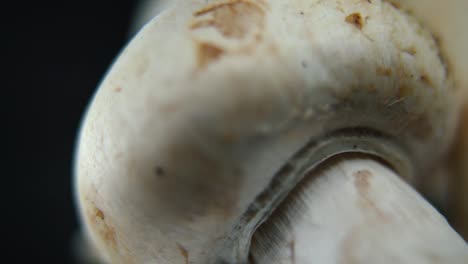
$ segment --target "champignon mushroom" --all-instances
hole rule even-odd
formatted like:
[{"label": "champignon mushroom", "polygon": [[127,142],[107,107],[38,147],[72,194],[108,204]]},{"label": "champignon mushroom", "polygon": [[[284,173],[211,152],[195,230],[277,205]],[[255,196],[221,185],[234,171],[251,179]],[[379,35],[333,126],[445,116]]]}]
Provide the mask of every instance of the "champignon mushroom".
[{"label": "champignon mushroom", "polygon": [[330,160],[321,166],[318,171],[311,175],[295,190],[265,223],[254,234],[250,251],[252,263],[363,263],[376,264],[406,263],[410,264],[465,263],[468,259],[468,252],[466,244],[449,226],[444,218],[418,194],[398,177],[394,172],[371,157],[347,155]]},{"label": "champignon mushroom", "polygon": [[468,246],[447,223],[410,185],[419,188],[434,171],[442,167],[455,135],[463,91],[457,89],[446,59],[430,31],[415,18],[387,1],[251,0],[197,1],[191,0],[172,5],[142,29],[118,58],[103,81],[89,108],[81,130],[76,163],[76,186],[81,215],[88,235],[106,261],[116,263],[306,263],[316,256],[319,263],[426,263],[465,263],[468,258]]}]

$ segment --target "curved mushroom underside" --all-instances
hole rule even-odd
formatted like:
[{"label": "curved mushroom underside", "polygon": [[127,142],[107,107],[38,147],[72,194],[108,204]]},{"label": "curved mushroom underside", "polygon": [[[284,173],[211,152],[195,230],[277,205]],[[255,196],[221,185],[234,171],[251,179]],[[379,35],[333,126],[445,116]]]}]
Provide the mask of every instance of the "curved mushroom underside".
[{"label": "curved mushroom underside", "polygon": [[[189,258],[203,262],[220,256],[206,250],[222,248],[252,203],[270,185],[272,178],[307,143],[344,129],[359,131],[376,131],[395,142],[401,156],[395,158],[413,163],[414,176],[408,180],[423,189],[432,171],[446,166],[445,159],[454,136],[463,91],[452,84],[464,83],[452,71],[432,35],[413,18],[386,1],[306,1],[228,0],[221,1],[187,1],[171,7],[145,26],[122,53],[102,83],[89,109],[81,131],[77,163],[77,195],[88,231],[100,249],[115,262],[141,263]],[[463,141],[454,159],[460,164],[468,145]],[[462,213],[467,209],[456,200],[457,212],[463,225]],[[374,132],[364,132],[364,138],[372,138]]]}]

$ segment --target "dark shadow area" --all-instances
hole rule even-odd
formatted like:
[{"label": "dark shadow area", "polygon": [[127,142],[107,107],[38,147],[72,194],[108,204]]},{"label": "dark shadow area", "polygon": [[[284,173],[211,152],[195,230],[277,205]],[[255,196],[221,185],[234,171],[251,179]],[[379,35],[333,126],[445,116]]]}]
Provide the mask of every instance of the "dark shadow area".
[{"label": "dark shadow area", "polygon": [[3,205],[2,210],[2,240],[7,243],[3,251],[7,256],[1,257],[9,263],[74,263],[71,253],[72,236],[79,228],[73,199],[72,168],[75,141],[81,119],[88,103],[100,80],[116,56],[126,43],[130,18],[137,1],[91,1],[80,1],[22,1],[5,3],[2,8],[2,48],[2,63],[7,71],[2,73],[2,132],[4,142],[2,164]]}]

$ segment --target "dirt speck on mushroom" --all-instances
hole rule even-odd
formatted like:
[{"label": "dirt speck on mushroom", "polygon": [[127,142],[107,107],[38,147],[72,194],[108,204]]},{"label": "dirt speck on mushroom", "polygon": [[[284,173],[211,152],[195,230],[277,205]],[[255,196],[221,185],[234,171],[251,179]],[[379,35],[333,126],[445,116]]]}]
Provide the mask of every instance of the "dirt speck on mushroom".
[{"label": "dirt speck on mushroom", "polygon": [[95,230],[96,232],[105,243],[109,247],[115,250],[117,249],[117,243],[115,231],[113,227],[109,223],[103,210],[99,209],[96,205],[92,204],[90,210],[88,214],[88,217],[91,228]]},{"label": "dirt speck on mushroom", "polygon": [[156,166],[155,171],[156,176],[161,177],[165,175],[165,171],[164,171],[163,167],[159,166]]},{"label": "dirt speck on mushroom", "polygon": [[424,74],[420,76],[420,78],[421,82],[422,82],[426,85],[432,87],[433,85],[433,84],[431,80],[427,75]]},{"label": "dirt speck on mushroom", "polygon": [[398,91],[398,97],[399,99],[407,97],[410,93],[411,95],[411,90],[409,86],[405,84],[403,84],[399,86]]},{"label": "dirt speck on mushroom", "polygon": [[181,254],[184,258],[185,259],[185,263],[188,264],[189,262],[189,254],[187,249],[181,245],[182,244],[177,243],[177,246]]},{"label": "dirt speck on mushroom", "polygon": [[382,67],[377,67],[376,72],[377,74],[381,76],[385,76],[388,77],[392,75],[392,70],[390,68]]},{"label": "dirt speck on mushroom", "polygon": [[412,56],[415,56],[417,52],[415,47],[413,46],[405,48],[403,48],[402,51],[403,52],[408,54]]},{"label": "dirt speck on mushroom", "polygon": [[210,43],[199,43],[197,46],[197,57],[198,65],[201,69],[205,67],[209,64],[220,58],[225,52],[225,50],[220,47]]},{"label": "dirt speck on mushroom", "polygon": [[353,13],[347,16],[346,16],[345,20],[346,22],[351,24],[358,28],[358,29],[362,29],[364,25],[364,21],[361,14],[359,13]]}]

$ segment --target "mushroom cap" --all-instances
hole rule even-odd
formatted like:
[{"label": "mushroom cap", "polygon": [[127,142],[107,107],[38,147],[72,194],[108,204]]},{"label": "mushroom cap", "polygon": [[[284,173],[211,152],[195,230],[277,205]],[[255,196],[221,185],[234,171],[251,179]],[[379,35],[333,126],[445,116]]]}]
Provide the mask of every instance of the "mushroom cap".
[{"label": "mushroom cap", "polygon": [[468,47],[468,32],[465,27],[468,23],[468,18],[465,11],[468,10],[468,1],[462,0],[447,0],[443,1],[437,0],[388,0],[388,1],[412,14],[416,17],[433,32],[444,55],[450,59],[449,62],[450,71],[453,71],[454,80],[459,87],[465,89],[465,94],[468,89],[468,77],[465,73],[468,72],[468,50],[465,48]]},{"label": "mushroom cap", "polygon": [[[464,87],[468,90],[468,76],[464,73],[468,72],[468,50],[464,47],[468,47],[468,31],[464,29],[468,21],[468,17],[464,14],[468,8],[468,2],[464,0],[384,0],[395,6],[412,14],[420,20],[435,34],[444,53],[449,57],[453,67],[451,69],[458,85]],[[185,1],[177,0],[141,0],[132,25],[132,32],[136,32],[153,17],[165,9],[171,4],[180,5]]]},{"label": "mushroom cap", "polygon": [[415,165],[416,177],[436,165],[451,141],[458,110],[460,91],[454,88],[451,75],[432,35],[413,18],[385,1],[324,1],[227,0],[220,1],[187,1],[183,4],[169,8],[145,26],[122,52],[102,82],[87,112],[80,134],[76,165],[76,187],[81,213],[90,235],[98,247],[112,263],[182,263],[189,260],[194,263],[209,263],[224,245],[226,237],[262,190],[266,189],[272,178],[294,154],[311,141],[320,141],[325,135],[348,128],[363,128],[383,134],[407,152],[408,157]]}]

